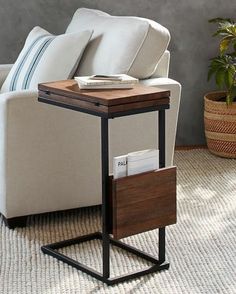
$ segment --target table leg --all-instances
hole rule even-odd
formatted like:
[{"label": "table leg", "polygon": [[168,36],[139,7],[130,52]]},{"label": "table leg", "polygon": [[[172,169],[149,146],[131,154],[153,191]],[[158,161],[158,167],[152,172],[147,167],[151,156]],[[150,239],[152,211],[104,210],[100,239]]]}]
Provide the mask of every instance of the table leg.
[{"label": "table leg", "polygon": [[108,123],[108,119],[106,118],[101,118],[101,152],[102,180],[102,238],[103,260],[103,277],[105,278],[109,278],[110,274],[110,266],[109,257],[110,253],[109,250],[109,244],[110,240],[109,235],[109,230],[108,226],[109,222],[109,206],[108,208],[109,202],[108,196],[109,190],[108,192],[109,186],[109,144]]},{"label": "table leg", "polygon": [[[159,138],[159,162],[160,168],[166,167],[165,166],[165,110],[160,110],[159,113],[159,126],[158,130]],[[161,228],[159,228],[159,259],[160,263],[166,262],[165,261],[165,227]]]},{"label": "table leg", "polygon": [[159,162],[160,168],[166,167],[165,166],[165,110],[160,110],[159,113],[159,126],[158,130],[159,138]]}]

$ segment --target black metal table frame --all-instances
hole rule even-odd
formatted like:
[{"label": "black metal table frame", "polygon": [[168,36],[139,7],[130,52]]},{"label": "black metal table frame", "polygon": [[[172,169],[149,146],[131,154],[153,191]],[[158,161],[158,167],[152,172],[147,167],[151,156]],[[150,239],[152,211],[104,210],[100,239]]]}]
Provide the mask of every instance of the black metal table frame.
[{"label": "black metal table frame", "polygon": [[[165,227],[159,229],[159,246],[158,259],[140,250],[111,237],[109,233],[109,211],[108,202],[109,168],[109,149],[108,126],[108,122],[110,118],[120,117],[135,114],[155,111],[159,111],[158,138],[160,167],[165,167],[165,110],[169,108],[169,104],[141,109],[109,114],[103,114],[81,108],[74,106],[70,106],[63,103],[47,100],[39,96],[38,101],[46,103],[94,115],[101,117],[101,153],[102,175],[102,232],[98,232],[59,242],[43,246],[41,248],[44,253],[52,256],[76,268],[109,285],[112,285],[145,275],[146,274],[168,269],[170,264],[165,261]],[[101,273],[57,251],[59,249],[69,246],[79,244],[83,242],[94,240],[99,238],[102,242],[102,250],[103,272]],[[147,268],[117,277],[110,278],[110,244],[116,246],[148,261],[152,263],[153,265]]]}]

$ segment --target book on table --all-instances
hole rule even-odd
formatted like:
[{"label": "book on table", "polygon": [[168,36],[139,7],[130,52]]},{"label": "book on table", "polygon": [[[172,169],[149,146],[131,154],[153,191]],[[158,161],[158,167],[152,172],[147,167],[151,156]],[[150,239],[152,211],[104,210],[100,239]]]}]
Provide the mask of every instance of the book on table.
[{"label": "book on table", "polygon": [[135,84],[136,84],[140,81],[139,80],[135,78],[125,74],[121,74],[117,75],[103,75],[83,76],[79,76],[74,78],[77,82],[80,89],[126,89],[133,88]]}]

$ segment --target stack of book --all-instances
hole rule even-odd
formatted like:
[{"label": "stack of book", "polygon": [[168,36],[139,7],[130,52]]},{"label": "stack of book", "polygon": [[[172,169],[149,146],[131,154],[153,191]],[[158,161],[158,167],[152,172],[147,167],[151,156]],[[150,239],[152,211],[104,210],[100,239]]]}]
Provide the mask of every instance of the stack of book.
[{"label": "stack of book", "polygon": [[129,153],[125,155],[118,156],[113,158],[113,174],[114,180],[118,178],[137,174],[149,171],[156,170],[159,168],[159,150],[157,149],[146,149],[148,150],[143,150]]},{"label": "stack of book", "polygon": [[129,89],[134,87],[134,85],[138,83],[138,79],[132,77],[125,74],[121,74],[117,75],[103,75],[83,76],[75,77],[74,79],[76,80],[80,89]]}]

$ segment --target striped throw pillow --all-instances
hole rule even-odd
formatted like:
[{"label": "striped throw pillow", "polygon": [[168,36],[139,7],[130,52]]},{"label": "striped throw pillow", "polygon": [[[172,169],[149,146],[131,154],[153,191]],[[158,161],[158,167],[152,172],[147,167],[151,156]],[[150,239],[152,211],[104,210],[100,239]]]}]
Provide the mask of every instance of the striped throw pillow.
[{"label": "striped throw pillow", "polygon": [[92,31],[82,31],[77,33],[55,36],[43,29],[39,27],[35,27],[29,34],[27,38],[24,46],[10,72],[1,88],[1,93],[12,91],[28,89],[35,90],[37,89],[38,83],[67,79],[72,77],[78,65],[79,61],[86,46],[92,35]]}]

